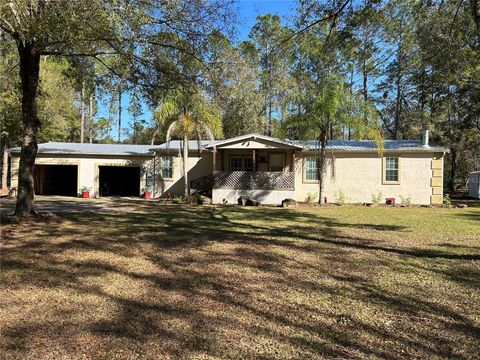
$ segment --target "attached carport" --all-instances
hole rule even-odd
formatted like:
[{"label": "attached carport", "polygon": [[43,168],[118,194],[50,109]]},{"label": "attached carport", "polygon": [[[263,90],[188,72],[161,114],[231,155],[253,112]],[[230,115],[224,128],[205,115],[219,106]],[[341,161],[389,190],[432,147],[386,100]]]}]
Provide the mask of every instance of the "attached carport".
[{"label": "attached carport", "polygon": [[34,180],[35,194],[40,195],[50,195],[71,196],[76,197],[78,193],[78,165],[40,165],[36,164],[34,170]]},{"label": "attached carport", "polygon": [[99,166],[99,192],[100,196],[140,196],[140,166]]}]

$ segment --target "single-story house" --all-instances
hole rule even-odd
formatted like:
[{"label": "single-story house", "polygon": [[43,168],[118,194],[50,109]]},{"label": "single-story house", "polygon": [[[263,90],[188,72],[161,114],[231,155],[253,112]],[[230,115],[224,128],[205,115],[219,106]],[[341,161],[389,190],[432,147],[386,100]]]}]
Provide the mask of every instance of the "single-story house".
[{"label": "single-story house", "polygon": [[[317,155],[319,150],[317,141],[284,140],[257,134],[249,134],[215,142],[215,146],[209,141],[200,141],[200,149],[196,140],[189,141],[189,156],[187,160],[188,177],[192,189],[209,190],[214,203],[236,203],[241,195],[252,197],[264,204],[279,204],[288,197],[303,202],[307,197],[318,199]],[[94,144],[62,143],[45,143],[39,145],[35,168],[35,194],[52,194],[76,196],[82,187],[88,187],[93,196],[139,196],[146,187],[157,197],[169,195],[183,195],[184,189],[181,142],[175,139],[168,146]],[[387,198],[409,198],[413,204],[441,204],[443,199],[443,158],[448,149],[428,144],[428,132],[422,140],[385,140],[383,154],[379,154],[374,141],[329,140],[326,152],[327,162],[322,201],[335,202],[339,194],[343,194],[347,203],[368,203],[381,193],[382,202]],[[10,150],[12,158],[11,187],[17,187],[20,148],[14,148]]]}]

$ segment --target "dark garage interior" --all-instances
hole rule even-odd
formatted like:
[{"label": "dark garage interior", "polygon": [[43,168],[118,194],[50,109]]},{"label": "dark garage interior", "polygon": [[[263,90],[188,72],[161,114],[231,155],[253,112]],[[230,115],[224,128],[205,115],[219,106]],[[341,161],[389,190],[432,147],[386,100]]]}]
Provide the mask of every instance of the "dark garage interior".
[{"label": "dark garage interior", "polygon": [[78,165],[35,165],[34,174],[34,180],[35,194],[40,195],[49,195],[72,196],[77,197],[78,179]]},{"label": "dark garage interior", "polygon": [[114,166],[99,166],[99,176],[100,196],[140,196],[140,167]]}]

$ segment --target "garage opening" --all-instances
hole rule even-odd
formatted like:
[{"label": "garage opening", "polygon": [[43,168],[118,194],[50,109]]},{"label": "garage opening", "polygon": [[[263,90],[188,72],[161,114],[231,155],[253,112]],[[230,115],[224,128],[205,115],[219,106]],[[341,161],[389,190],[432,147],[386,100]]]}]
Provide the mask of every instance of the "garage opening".
[{"label": "garage opening", "polygon": [[78,165],[35,165],[34,172],[34,182],[35,194],[42,195],[51,195],[70,196],[77,197],[78,181]]},{"label": "garage opening", "polygon": [[140,196],[140,167],[112,166],[99,166],[99,180],[100,196]]}]

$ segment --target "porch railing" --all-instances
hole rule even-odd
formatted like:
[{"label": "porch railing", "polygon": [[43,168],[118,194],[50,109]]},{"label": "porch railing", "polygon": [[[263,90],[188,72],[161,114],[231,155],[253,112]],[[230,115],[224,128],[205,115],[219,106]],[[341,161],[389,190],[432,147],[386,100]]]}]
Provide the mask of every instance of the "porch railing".
[{"label": "porch railing", "polygon": [[248,171],[213,171],[213,189],[226,189],[249,190],[294,190],[295,186],[295,174],[292,172],[280,172]]}]

